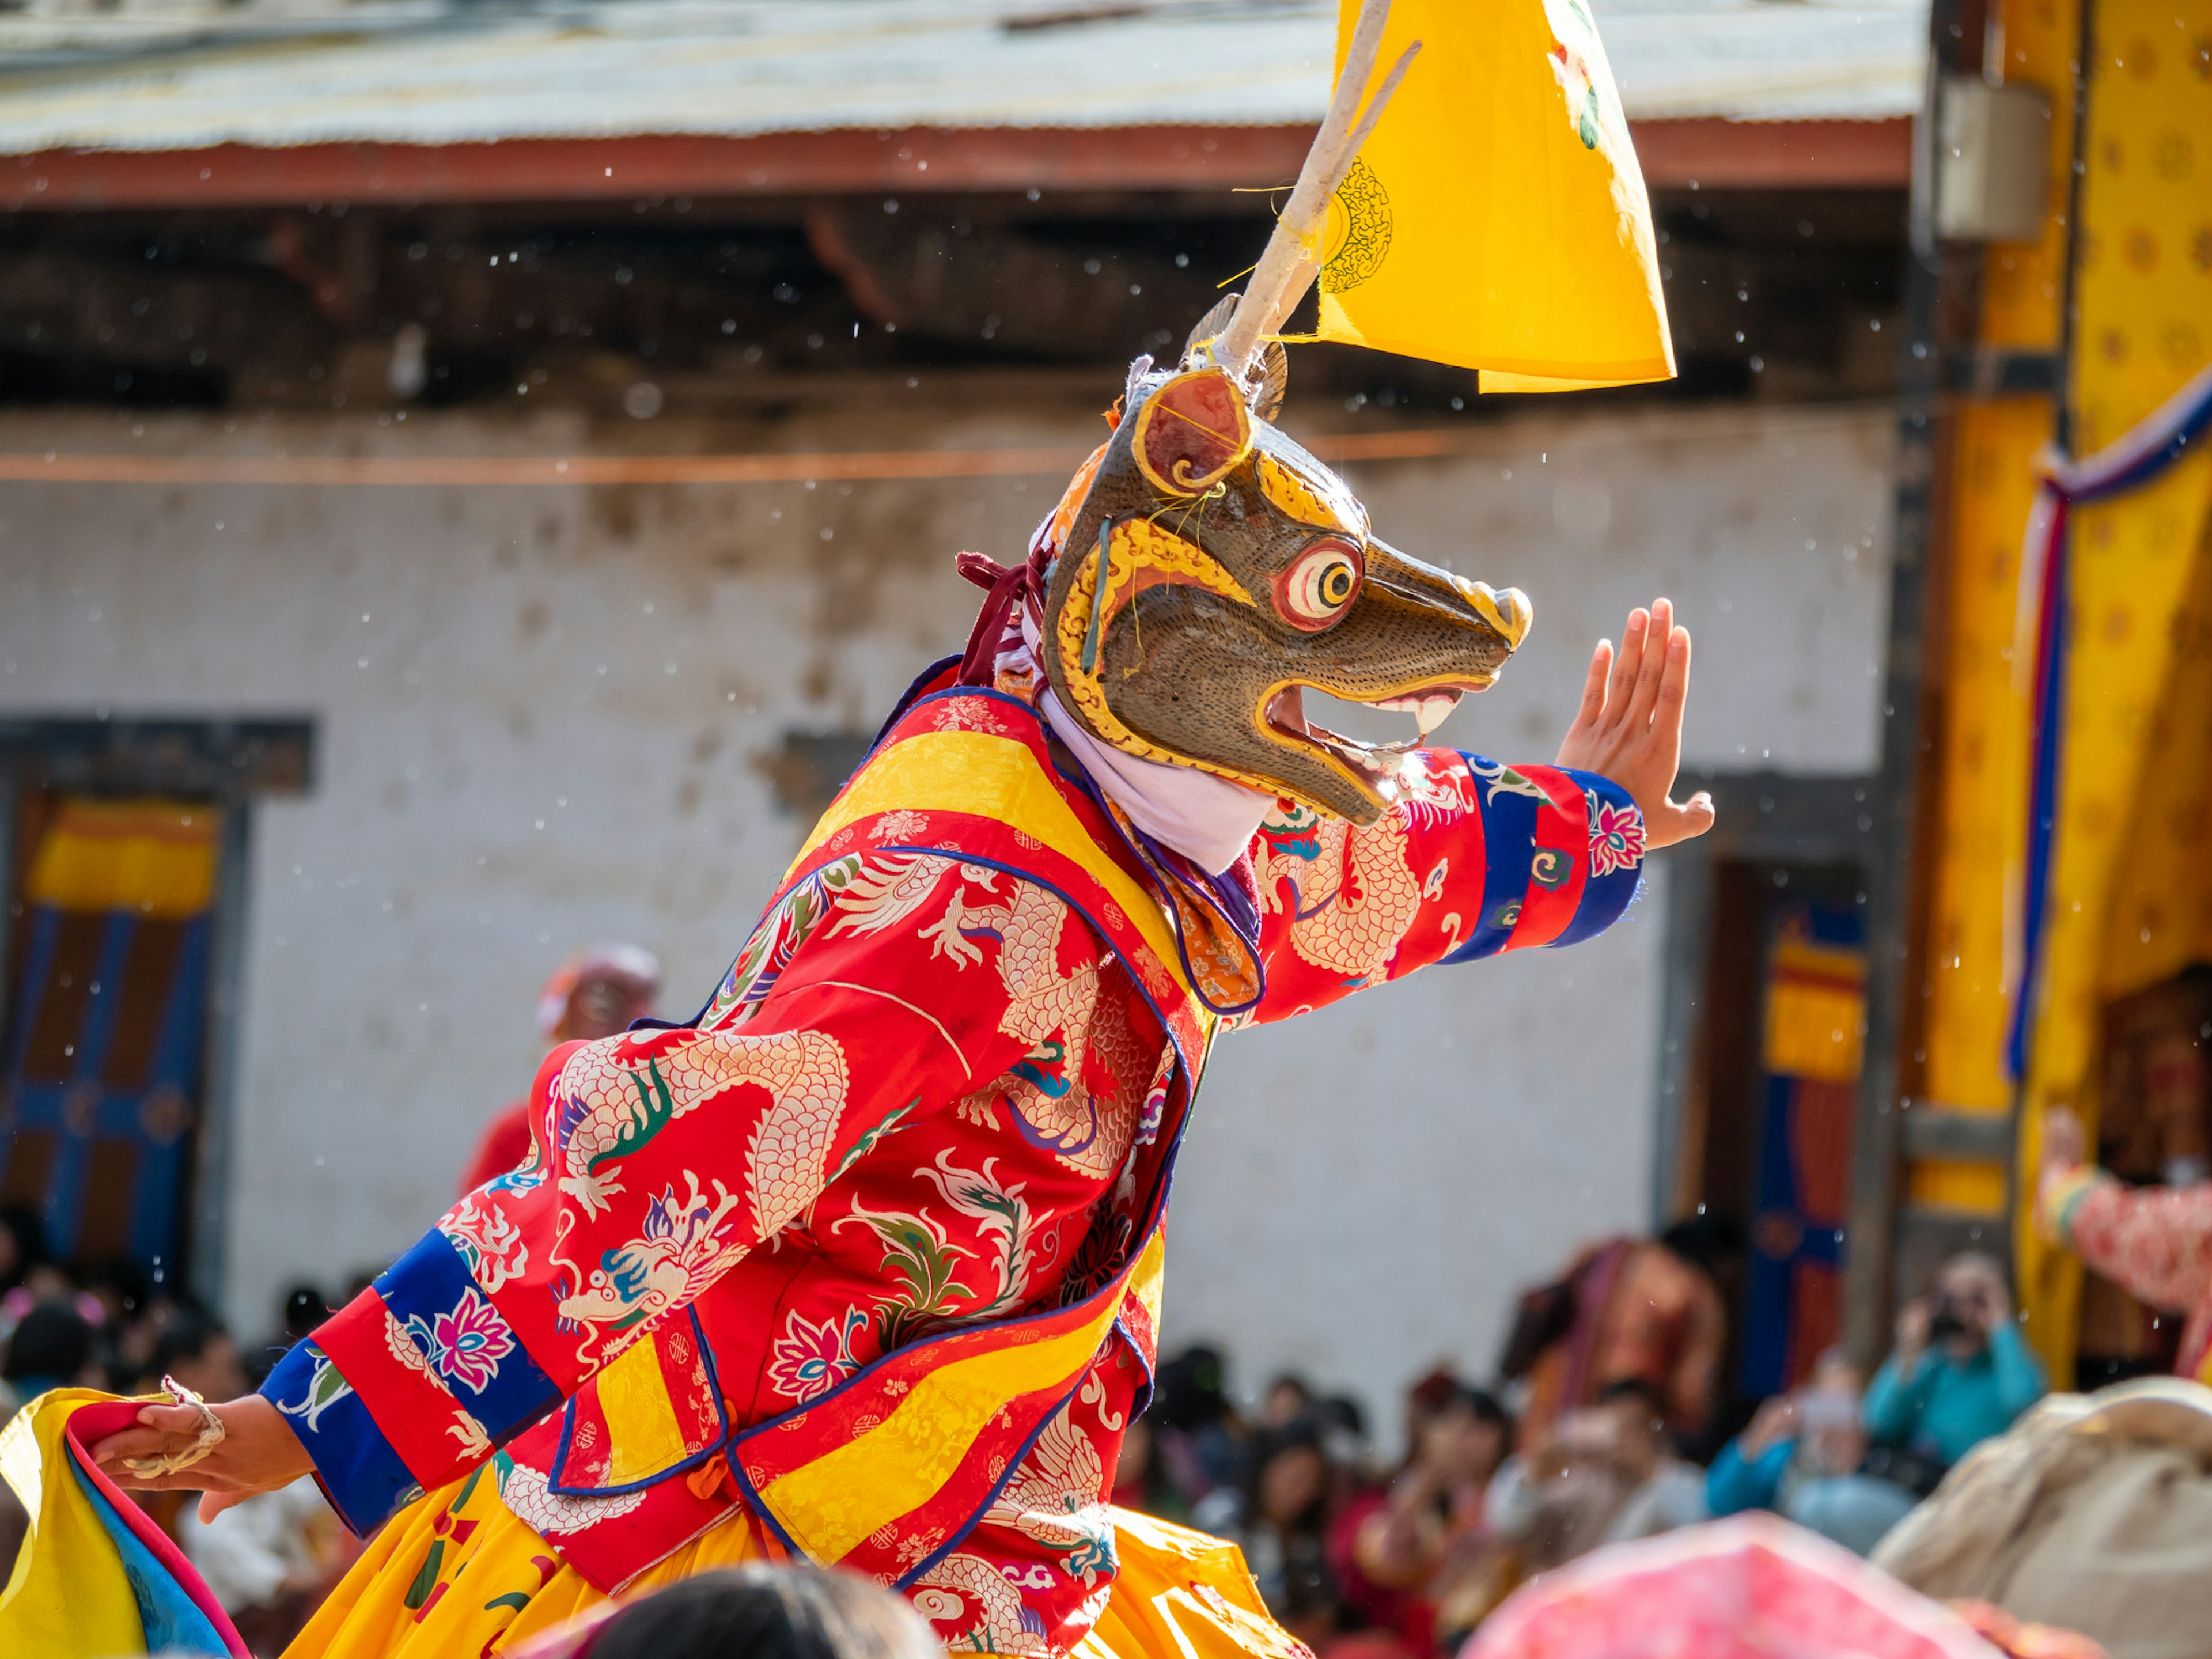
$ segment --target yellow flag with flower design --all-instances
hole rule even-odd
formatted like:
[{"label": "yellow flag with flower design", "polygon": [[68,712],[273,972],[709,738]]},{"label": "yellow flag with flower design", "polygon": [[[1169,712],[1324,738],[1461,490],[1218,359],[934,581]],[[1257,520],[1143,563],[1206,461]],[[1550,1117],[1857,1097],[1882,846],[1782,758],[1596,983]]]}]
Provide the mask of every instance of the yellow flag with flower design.
[{"label": "yellow flag with flower design", "polygon": [[[1378,61],[1387,64],[1418,40],[1422,47],[1331,204],[1320,279],[1320,337],[1480,370],[1483,392],[1562,390],[1666,380],[1674,374],[1647,193],[1588,0],[1394,0]],[[1340,72],[1359,0],[1342,0],[1338,44]]]}]

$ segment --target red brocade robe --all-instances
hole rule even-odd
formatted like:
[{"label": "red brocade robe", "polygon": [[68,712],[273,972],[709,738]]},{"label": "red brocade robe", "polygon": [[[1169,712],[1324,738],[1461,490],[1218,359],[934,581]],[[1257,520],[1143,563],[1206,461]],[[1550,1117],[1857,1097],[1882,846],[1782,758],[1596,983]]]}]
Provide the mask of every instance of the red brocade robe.
[{"label": "red brocade robe", "polygon": [[949,1645],[1011,1654],[1066,1655],[1103,1607],[1116,1568],[1107,1505],[1123,1429],[1150,1397],[1170,1172],[1208,1046],[1222,1026],[1284,1018],[1431,963],[1590,937],[1620,915],[1638,887],[1644,827],[1624,792],[1599,777],[1549,768],[1509,769],[1443,749],[1409,757],[1403,799],[1370,829],[1279,802],[1236,868],[1214,880],[1131,831],[1020,697],[951,685],[942,672],[908,700],[811,836],[718,993],[695,1022],[556,1049],[539,1075],[531,1158],[463,1200],[366,1292],[284,1358],[263,1389],[296,1428],[335,1506],[363,1531],[416,1495],[493,1459],[504,1503],[597,1587],[611,1592],[736,1510],[791,1551],[868,1572],[905,1592]]}]

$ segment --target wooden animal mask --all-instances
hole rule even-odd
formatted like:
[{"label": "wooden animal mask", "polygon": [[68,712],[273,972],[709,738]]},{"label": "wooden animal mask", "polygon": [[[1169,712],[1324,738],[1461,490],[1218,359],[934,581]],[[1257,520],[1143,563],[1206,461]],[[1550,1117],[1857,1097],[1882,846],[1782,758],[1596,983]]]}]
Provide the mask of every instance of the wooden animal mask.
[{"label": "wooden animal mask", "polygon": [[1057,697],[1100,740],[1140,757],[1191,766],[1364,824],[1379,819],[1396,793],[1399,746],[1369,746],[1312,724],[1303,711],[1305,689],[1411,714],[1424,738],[1465,693],[1486,688],[1528,630],[1532,609],[1517,589],[1496,590],[1403,555],[1371,534],[1365,509],[1334,473],[1270,424],[1283,381],[1279,344],[1260,386],[1249,392],[1208,356],[1207,319],[1177,373],[1153,373],[1146,359],[1133,368],[1123,415],[1047,574],[1042,662]]}]

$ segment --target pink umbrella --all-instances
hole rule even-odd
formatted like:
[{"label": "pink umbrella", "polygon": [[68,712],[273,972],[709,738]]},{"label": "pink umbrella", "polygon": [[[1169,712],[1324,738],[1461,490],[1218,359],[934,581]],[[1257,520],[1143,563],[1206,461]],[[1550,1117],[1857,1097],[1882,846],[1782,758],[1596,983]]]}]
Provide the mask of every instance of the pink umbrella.
[{"label": "pink umbrella", "polygon": [[1529,1582],[1499,1607],[1462,1648],[1459,1659],[2001,1659],[2001,1654],[1954,1612],[1900,1584],[1840,1547],[1770,1515],[1750,1514],[1603,1549]]}]

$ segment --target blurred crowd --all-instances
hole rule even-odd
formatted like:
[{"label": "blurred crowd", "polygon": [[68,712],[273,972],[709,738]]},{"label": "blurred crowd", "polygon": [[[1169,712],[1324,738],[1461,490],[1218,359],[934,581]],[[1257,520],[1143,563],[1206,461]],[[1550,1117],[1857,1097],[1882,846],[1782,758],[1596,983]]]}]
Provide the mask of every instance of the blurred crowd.
[{"label": "blurred crowd", "polygon": [[[1710,1230],[1693,1224],[1658,1239],[1616,1238],[1581,1253],[1559,1279],[1524,1295],[1495,1376],[1478,1384],[1441,1367],[1412,1383],[1399,1405],[1399,1455],[1385,1463],[1365,1407],[1294,1374],[1279,1375],[1240,1406],[1222,1353],[1200,1345],[1163,1359],[1150,1408],[1130,1426],[1112,1498],[1116,1504],[1237,1540],[1272,1612],[1326,1659],[1422,1659],[1455,1650],[1519,1583],[1599,1547],[1749,1510],[1771,1510],[1864,1555],[1977,1443],[2002,1431],[2045,1391],[2041,1368],[2020,1338],[2000,1267],[1985,1255],[1959,1255],[1899,1317],[1894,1351],[1869,1380],[1839,1352],[1821,1355],[1802,1386],[1754,1405],[1729,1402],[1720,1383],[1727,1332]],[[52,1387],[150,1394],[167,1377],[212,1400],[243,1394],[329,1310],[316,1286],[294,1287],[264,1340],[242,1345],[215,1317],[125,1261],[71,1273],[48,1259],[35,1213],[0,1212],[0,1418]],[[358,1551],[309,1480],[201,1521],[173,1494],[139,1494],[149,1514],[178,1540],[257,1654],[281,1651]],[[24,1517],[0,1496],[0,1560],[11,1557]]]},{"label": "blurred crowd", "polygon": [[1954,1257],[1899,1317],[1894,1350],[1870,1379],[1838,1350],[1820,1355],[1802,1385],[1761,1401],[1731,1401],[1721,1384],[1727,1335],[1723,1294],[1713,1279],[1717,1231],[1695,1223],[1660,1240],[1616,1238],[1582,1253],[1560,1279],[1527,1293],[1495,1376],[1480,1385],[1441,1368],[1415,1381],[1400,1403],[1401,1455],[1384,1463],[1361,1405],[1291,1373],[1275,1376],[1240,1410],[1220,1352],[1197,1346],[1163,1361],[1153,1401],[1125,1443],[1115,1502],[1236,1539],[1272,1612],[1325,1659],[1419,1659],[1455,1651],[1516,1586],[1598,1548],[1748,1510],[1771,1510],[1863,1556],[1934,1490],[1944,1474],[1979,1442],[2002,1433],[2045,1391],[2042,1368],[2020,1337],[2001,1267],[1978,1253]]},{"label": "blurred crowd", "polygon": [[[1729,1309],[1744,1245],[1726,1224],[1699,1216],[1656,1238],[1613,1237],[1582,1250],[1555,1279],[1523,1293],[1494,1369],[1478,1379],[1441,1367],[1413,1382],[1399,1404],[1389,1460],[1363,1403],[1288,1373],[1240,1396],[1220,1352],[1202,1345],[1163,1358],[1149,1409],[1131,1425],[1112,1492],[1115,1504],[1237,1540],[1270,1611],[1325,1659],[1427,1659],[1457,1649],[1519,1584],[1598,1550],[1717,1517],[1769,1510],[1864,1556],[1978,1443],[2002,1433],[2045,1392],[2042,1368],[2021,1339],[2001,1266],[1980,1254],[1955,1256],[1899,1316],[1893,1351],[1870,1378],[1839,1352],[1817,1356],[1796,1386],[1765,1401],[1735,1396]],[[206,1310],[128,1261],[69,1270],[50,1258],[35,1212],[0,1211],[0,1421],[45,1389],[79,1387],[144,1395],[169,1379],[209,1399],[235,1398],[326,1317],[332,1304],[311,1284],[290,1289],[267,1331],[242,1344]],[[279,1653],[359,1552],[311,1480],[242,1502],[205,1524],[178,1494],[137,1494],[143,1508],[178,1540],[256,1654]],[[650,1012],[660,975],[649,952],[605,945],[569,958],[544,987],[536,1022],[544,1044],[606,1035]],[[520,1102],[492,1118],[461,1184],[465,1190],[520,1161],[527,1148],[526,1114]],[[0,1487],[0,1581],[26,1522]]]}]

